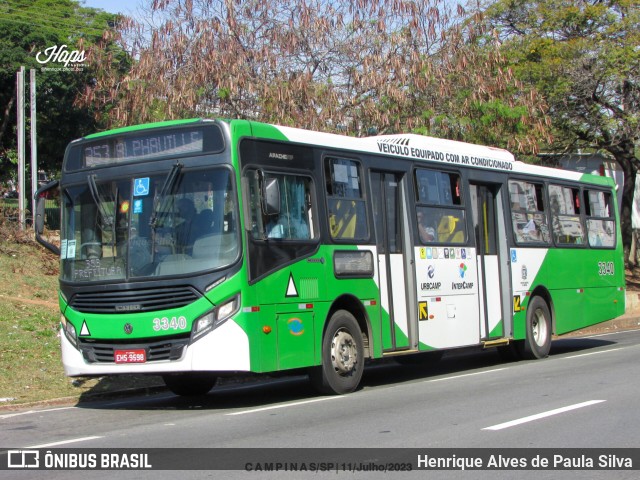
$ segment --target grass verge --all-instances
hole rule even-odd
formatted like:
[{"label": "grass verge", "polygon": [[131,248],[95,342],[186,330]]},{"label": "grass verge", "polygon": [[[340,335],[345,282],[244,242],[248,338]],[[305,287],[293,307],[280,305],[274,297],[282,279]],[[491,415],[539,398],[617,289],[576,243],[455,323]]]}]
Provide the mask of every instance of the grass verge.
[{"label": "grass verge", "polygon": [[57,299],[58,291],[58,259],[34,241],[32,230],[20,231],[15,223],[0,215],[0,371],[0,407],[65,398],[70,403],[117,391],[163,385],[159,377],[119,376],[96,378],[69,378],[65,376],[60,356],[58,329],[60,316]]}]

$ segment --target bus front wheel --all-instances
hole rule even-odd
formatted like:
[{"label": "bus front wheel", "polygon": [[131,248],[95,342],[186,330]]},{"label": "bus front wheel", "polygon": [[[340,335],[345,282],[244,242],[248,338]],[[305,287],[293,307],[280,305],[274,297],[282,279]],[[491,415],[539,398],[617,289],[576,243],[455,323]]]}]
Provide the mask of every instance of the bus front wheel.
[{"label": "bus front wheel", "polygon": [[526,333],[525,340],[519,344],[521,356],[525,359],[539,359],[547,357],[550,351],[552,331],[551,324],[551,316],[549,308],[546,302],[543,298],[537,296],[532,299],[527,308],[526,325]]},{"label": "bus front wheel", "polygon": [[324,335],[322,345],[322,361],[321,365],[312,369],[310,374],[310,378],[313,385],[321,394],[343,394],[352,392],[357,388],[362,377],[364,365],[364,349],[362,335],[359,325],[351,313],[345,310],[338,310],[331,317]]},{"label": "bus front wheel", "polygon": [[195,396],[204,395],[209,392],[216,382],[217,377],[207,372],[184,372],[186,373],[168,374],[162,376],[162,377],[168,389],[173,393],[180,396]]}]

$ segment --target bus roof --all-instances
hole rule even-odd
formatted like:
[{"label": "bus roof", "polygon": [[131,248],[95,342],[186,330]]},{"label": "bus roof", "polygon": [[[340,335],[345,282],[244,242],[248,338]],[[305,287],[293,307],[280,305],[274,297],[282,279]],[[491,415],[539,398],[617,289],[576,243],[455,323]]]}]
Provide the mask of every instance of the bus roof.
[{"label": "bus roof", "polygon": [[98,138],[106,136],[119,135],[142,130],[167,127],[185,125],[185,124],[201,122],[204,119],[194,118],[196,119],[173,120],[134,125],[130,126],[113,129],[88,135],[75,141]]},{"label": "bus roof", "polygon": [[[409,133],[363,137],[352,137],[338,134],[321,132],[244,120],[218,119],[229,124],[248,124],[256,136],[267,138],[279,138],[296,143],[322,146],[328,148],[351,151],[355,153],[370,153],[421,161],[440,163],[456,167],[466,167],[497,171],[517,173],[577,181],[609,186],[615,185],[612,178],[566,170],[529,164],[516,160],[512,153],[504,149]],[[106,136],[124,134],[141,130],[185,125],[191,123],[212,121],[214,119],[192,118],[129,126],[88,135],[85,139],[91,139]]]},{"label": "bus roof", "polygon": [[[279,131],[287,140],[298,143],[313,145],[321,145],[325,147],[393,156],[412,160],[427,161],[446,164],[456,167],[466,167],[528,175],[585,182],[600,185],[612,186],[616,183],[612,178],[555,168],[529,164],[516,160],[512,153],[504,149],[414,134],[400,134],[363,137],[351,137],[343,135],[311,131],[278,125],[268,125]],[[252,122],[253,126],[266,125]]]}]

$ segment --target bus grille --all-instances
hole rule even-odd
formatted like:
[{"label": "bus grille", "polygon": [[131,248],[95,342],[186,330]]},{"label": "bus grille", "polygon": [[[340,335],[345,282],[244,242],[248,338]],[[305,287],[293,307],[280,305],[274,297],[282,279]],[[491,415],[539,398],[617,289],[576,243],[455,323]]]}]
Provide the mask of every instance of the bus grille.
[{"label": "bus grille", "polygon": [[189,344],[189,337],[184,338],[177,338],[150,343],[135,343],[107,344],[90,342],[80,339],[79,346],[85,360],[91,363],[114,363],[114,354],[115,350],[130,349],[146,349],[146,362],[173,360],[181,359],[184,349]]},{"label": "bus grille", "polygon": [[76,310],[85,313],[128,313],[149,312],[182,307],[198,300],[201,296],[196,290],[188,286],[180,286],[176,287],[164,287],[129,290],[82,293],[77,293],[71,299],[68,305]]}]

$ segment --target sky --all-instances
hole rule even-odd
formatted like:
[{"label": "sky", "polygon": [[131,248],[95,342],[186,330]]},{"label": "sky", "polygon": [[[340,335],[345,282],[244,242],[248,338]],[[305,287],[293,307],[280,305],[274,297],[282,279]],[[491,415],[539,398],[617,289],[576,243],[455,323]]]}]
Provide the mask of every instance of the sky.
[{"label": "sky", "polygon": [[79,0],[87,7],[99,8],[111,13],[122,13],[130,15],[135,12],[137,7],[145,2],[147,0]]}]

